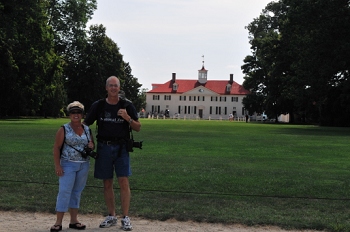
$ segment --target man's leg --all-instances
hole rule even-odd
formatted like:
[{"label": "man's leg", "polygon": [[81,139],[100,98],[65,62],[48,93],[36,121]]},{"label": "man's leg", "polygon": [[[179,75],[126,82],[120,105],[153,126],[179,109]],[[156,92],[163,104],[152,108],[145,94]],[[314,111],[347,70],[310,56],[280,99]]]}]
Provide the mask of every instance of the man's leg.
[{"label": "man's leg", "polygon": [[118,181],[120,188],[121,208],[122,206],[123,218],[121,219],[122,225],[122,227],[124,231],[131,231],[133,228],[131,224],[130,219],[128,216],[130,204],[131,194],[130,190],[128,177],[120,177],[119,176]]},{"label": "man's leg", "polygon": [[113,186],[113,179],[105,179],[107,180],[103,180],[104,188],[104,193],[105,203],[107,207],[109,214],[103,222],[102,221],[99,227],[102,228],[107,228],[116,224],[117,222],[117,218],[115,215],[115,202]]},{"label": "man's leg", "polygon": [[128,216],[130,204],[131,196],[128,177],[118,177],[118,181],[120,189],[121,206],[123,214],[123,216]]},{"label": "man's leg", "polygon": [[107,180],[103,180],[104,188],[104,194],[105,202],[110,216],[115,216],[115,199],[113,187],[113,179],[105,179]]}]

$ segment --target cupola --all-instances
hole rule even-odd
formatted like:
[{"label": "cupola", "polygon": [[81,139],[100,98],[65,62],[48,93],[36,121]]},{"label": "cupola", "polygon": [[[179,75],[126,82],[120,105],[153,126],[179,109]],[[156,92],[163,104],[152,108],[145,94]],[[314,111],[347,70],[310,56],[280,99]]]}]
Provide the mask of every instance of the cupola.
[{"label": "cupola", "polygon": [[208,70],[205,69],[204,64],[204,55],[202,56],[203,58],[202,65],[202,69],[198,70],[198,82],[201,84],[205,84],[207,81],[207,76]]}]

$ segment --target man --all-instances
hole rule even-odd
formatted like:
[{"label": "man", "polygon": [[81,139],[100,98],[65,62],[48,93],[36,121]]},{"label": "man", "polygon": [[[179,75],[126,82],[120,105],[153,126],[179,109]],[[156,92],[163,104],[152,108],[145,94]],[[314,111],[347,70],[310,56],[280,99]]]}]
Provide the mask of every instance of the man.
[{"label": "man", "polygon": [[113,187],[113,177],[115,171],[120,189],[121,206],[123,215],[121,222],[124,231],[128,231],[133,230],[128,216],[131,196],[128,177],[131,173],[129,153],[126,148],[126,142],[129,137],[129,126],[134,130],[138,132],[141,128],[141,124],[138,120],[138,116],[135,108],[130,101],[120,98],[119,94],[120,90],[120,81],[116,76],[110,76],[106,82],[107,98],[93,103],[84,121],[85,125],[91,125],[97,120],[98,129],[96,137],[98,142],[97,151],[99,155],[95,162],[95,168],[94,177],[103,180],[105,201],[109,214],[106,218],[100,225],[101,228],[106,228],[116,224],[117,220],[115,209],[115,199]]}]

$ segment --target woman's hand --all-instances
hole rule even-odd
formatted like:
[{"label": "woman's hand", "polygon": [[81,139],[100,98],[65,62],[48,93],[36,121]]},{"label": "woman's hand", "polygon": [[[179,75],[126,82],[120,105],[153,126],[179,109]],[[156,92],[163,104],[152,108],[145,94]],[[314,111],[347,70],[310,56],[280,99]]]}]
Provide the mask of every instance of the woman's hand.
[{"label": "woman's hand", "polygon": [[62,165],[57,165],[59,166],[55,166],[55,172],[57,176],[63,176],[64,171],[63,170],[61,166]]},{"label": "woman's hand", "polygon": [[94,150],[94,146],[95,148],[93,141],[91,141],[88,143],[88,147],[93,150]]}]

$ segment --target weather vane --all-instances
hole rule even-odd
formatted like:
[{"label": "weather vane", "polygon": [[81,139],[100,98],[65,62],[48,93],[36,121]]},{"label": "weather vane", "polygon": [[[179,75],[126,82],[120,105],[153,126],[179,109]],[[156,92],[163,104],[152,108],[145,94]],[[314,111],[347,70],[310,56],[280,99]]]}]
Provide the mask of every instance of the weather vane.
[{"label": "weather vane", "polygon": [[204,67],[204,55],[202,55],[203,61],[202,62]]}]

